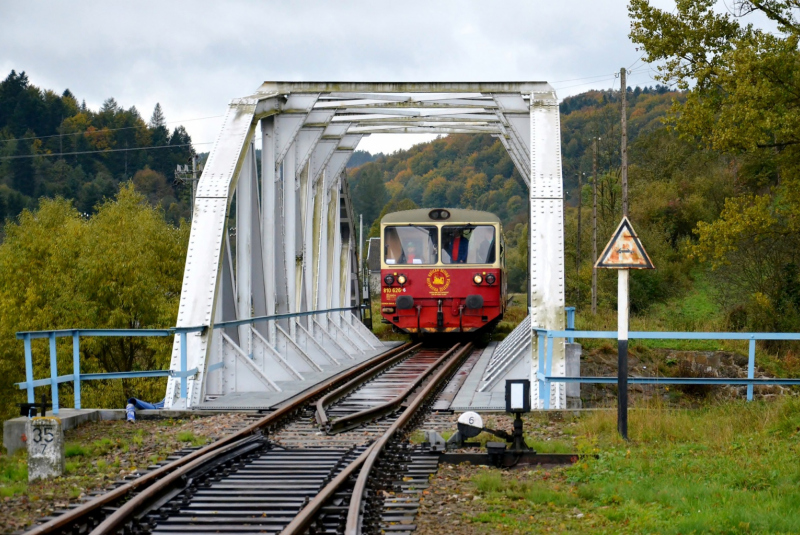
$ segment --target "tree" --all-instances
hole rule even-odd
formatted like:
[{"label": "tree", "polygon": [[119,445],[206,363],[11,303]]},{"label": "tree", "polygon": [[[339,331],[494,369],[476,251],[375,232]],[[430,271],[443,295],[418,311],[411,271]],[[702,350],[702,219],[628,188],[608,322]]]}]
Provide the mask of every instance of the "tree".
[{"label": "tree", "polygon": [[[150,205],[129,185],[124,185],[116,197],[101,204],[93,217],[85,218],[65,199],[43,200],[36,211],[23,211],[18,222],[6,223],[5,240],[0,246],[0,392],[0,415],[10,417],[22,395],[11,383],[21,380],[22,346],[14,335],[15,331],[84,327],[109,328],[164,328],[175,324],[189,229],[185,226],[177,228],[165,223],[162,211]],[[84,373],[162,368],[168,365],[171,345],[168,338],[84,338],[81,347],[82,368]],[[125,382],[86,382],[83,387],[84,404],[96,406],[124,406],[125,397],[132,394],[152,399],[163,395],[164,382],[148,381]],[[49,358],[45,345],[34,343],[34,362],[38,378],[49,374]],[[71,373],[72,365],[70,344],[59,342],[59,374]],[[67,404],[71,386],[67,382],[61,387],[62,403]]]},{"label": "tree", "polygon": [[152,113],[149,125],[151,129],[166,128],[166,122],[164,114],[162,109],[160,103],[156,103],[153,113]]},{"label": "tree", "polygon": [[[160,105],[157,103],[152,114],[149,125],[150,136],[152,145],[156,147],[169,145],[170,139],[169,132],[166,126],[165,118]],[[168,150],[165,149],[150,151],[148,154],[148,165],[153,169],[165,175],[167,175],[174,170],[174,166]]]},{"label": "tree", "polygon": [[11,161],[12,180],[11,182],[14,189],[27,196],[33,196],[36,190],[31,144],[30,140],[21,140],[16,142],[17,144],[13,159]]},{"label": "tree", "polygon": [[[800,301],[797,297],[800,236],[800,172],[800,27],[794,15],[798,3],[793,0],[736,0],[730,12],[716,12],[714,0],[678,0],[674,13],[657,9],[647,0],[632,0],[629,8],[632,19],[631,39],[643,47],[647,62],[660,62],[658,78],[688,91],[685,100],[674,102],[669,122],[685,139],[696,140],[726,154],[731,160],[735,184],[718,220],[697,222],[698,243],[693,247],[694,255],[715,267],[723,295],[728,301],[732,327],[756,330],[797,330],[800,326]],[[756,10],[777,23],[778,33],[771,33],[739,21]]]},{"label": "tree", "polygon": [[356,183],[353,189],[352,197],[355,211],[359,214],[363,214],[365,224],[370,225],[375,221],[388,199],[388,195],[381,171],[375,164],[367,164],[360,168],[356,176]]},{"label": "tree", "polygon": [[145,169],[137,171],[133,176],[132,181],[137,191],[145,196],[150,203],[154,206],[158,204],[160,200],[172,194],[172,190],[167,182],[166,177],[162,174],[145,167]]},{"label": "tree", "polygon": [[[644,48],[646,62],[663,62],[657,66],[659,79],[689,92],[685,102],[675,102],[670,120],[685,135],[699,137],[717,149],[738,151],[769,148],[784,148],[800,144],[800,52],[798,48],[800,28],[793,14],[797,3],[793,0],[735,0],[733,12],[721,13],[714,10],[716,0],[678,0],[674,12],[654,8],[648,0],[632,0],[629,7],[632,22],[631,39]],[[775,34],[741,23],[737,19],[755,11],[761,12],[778,24],[779,33]]]},{"label": "tree", "polygon": [[420,207],[409,198],[402,198],[400,199],[394,199],[386,204],[370,228],[369,234],[369,238],[380,236],[380,221],[386,214],[400,211],[416,209]]}]

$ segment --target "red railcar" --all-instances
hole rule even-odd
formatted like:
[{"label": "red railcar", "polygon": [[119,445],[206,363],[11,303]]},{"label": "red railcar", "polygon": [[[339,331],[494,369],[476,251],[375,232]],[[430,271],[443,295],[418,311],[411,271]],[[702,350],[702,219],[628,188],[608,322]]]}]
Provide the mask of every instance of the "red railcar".
[{"label": "red railcar", "polygon": [[382,256],[381,261],[381,310],[384,322],[389,322],[400,330],[415,334],[477,331],[495,323],[504,315],[506,299],[506,279],[503,234],[499,218],[488,212],[458,209],[415,209],[387,214],[381,221]]}]

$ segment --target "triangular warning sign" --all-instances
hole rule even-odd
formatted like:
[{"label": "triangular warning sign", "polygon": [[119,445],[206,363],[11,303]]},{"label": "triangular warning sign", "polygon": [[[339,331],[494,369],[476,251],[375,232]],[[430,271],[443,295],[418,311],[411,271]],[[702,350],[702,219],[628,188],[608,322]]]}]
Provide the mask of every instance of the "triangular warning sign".
[{"label": "triangular warning sign", "polygon": [[613,236],[599,257],[594,267],[598,268],[619,269],[654,269],[652,262],[644,249],[627,217],[623,217]]}]

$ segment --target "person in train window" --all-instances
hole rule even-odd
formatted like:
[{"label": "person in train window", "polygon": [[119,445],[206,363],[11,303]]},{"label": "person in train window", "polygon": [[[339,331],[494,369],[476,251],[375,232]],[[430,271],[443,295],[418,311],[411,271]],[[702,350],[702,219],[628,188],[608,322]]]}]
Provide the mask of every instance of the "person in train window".
[{"label": "person in train window", "polygon": [[453,236],[446,250],[450,256],[450,263],[465,263],[467,260],[469,244],[469,238],[465,236],[462,229],[455,229],[453,232]]},{"label": "person in train window", "polygon": [[417,246],[412,242],[408,242],[405,247],[399,263],[404,264],[419,264],[424,263],[420,254],[419,254]]},{"label": "person in train window", "polygon": [[494,263],[495,259],[493,243],[484,235],[482,240],[480,244],[477,248],[477,255],[476,253],[475,263]]}]

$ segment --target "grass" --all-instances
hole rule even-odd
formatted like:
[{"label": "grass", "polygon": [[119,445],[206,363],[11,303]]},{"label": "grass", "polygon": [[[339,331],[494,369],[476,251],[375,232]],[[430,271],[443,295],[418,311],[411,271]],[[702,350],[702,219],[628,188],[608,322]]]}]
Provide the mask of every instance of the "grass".
[{"label": "grass", "polygon": [[538,440],[527,438],[526,440],[526,444],[538,453],[549,453],[560,454],[575,453],[575,448],[571,442],[560,440]]},{"label": "grass", "polygon": [[77,443],[67,443],[65,446],[65,458],[78,457],[83,457],[91,455],[91,449],[87,447]]},{"label": "grass", "polygon": [[116,446],[115,442],[108,438],[104,438],[92,442],[92,453],[97,456],[105,455],[112,450]]},{"label": "grass", "polygon": [[504,314],[503,320],[499,322],[492,336],[492,340],[501,340],[511,333],[516,326],[527,316],[527,298],[525,294],[509,294],[510,302]]},{"label": "grass", "polygon": [[408,341],[409,337],[408,335],[404,333],[394,332],[391,324],[382,323],[381,306],[381,298],[380,293],[372,296],[371,304],[372,326],[372,331],[381,341]]},{"label": "grass", "polygon": [[479,512],[465,514],[470,522],[500,525],[496,532],[513,531],[529,516],[537,517],[540,531],[553,530],[567,533],[740,533],[763,532],[800,533],[800,466],[796,461],[800,446],[800,399],[784,398],[775,402],[732,402],[696,410],[668,410],[662,405],[653,405],[647,410],[631,411],[629,427],[630,442],[621,441],[616,435],[616,414],[612,411],[597,411],[584,416],[578,421],[577,438],[582,452],[596,454],[597,458],[588,457],[568,468],[523,472],[488,470],[472,477],[471,483],[484,501]]},{"label": "grass", "polygon": [[19,452],[13,456],[0,455],[0,498],[10,497],[19,494],[25,493],[28,487],[27,483],[28,479],[27,462],[25,452]]},{"label": "grass", "polygon": [[179,442],[189,442],[194,446],[198,446],[206,443],[206,439],[198,437],[191,431],[182,431],[177,434],[177,438]]}]

